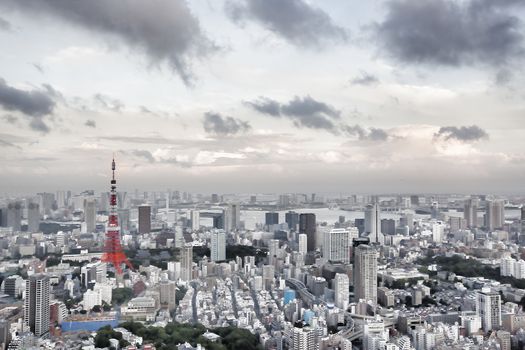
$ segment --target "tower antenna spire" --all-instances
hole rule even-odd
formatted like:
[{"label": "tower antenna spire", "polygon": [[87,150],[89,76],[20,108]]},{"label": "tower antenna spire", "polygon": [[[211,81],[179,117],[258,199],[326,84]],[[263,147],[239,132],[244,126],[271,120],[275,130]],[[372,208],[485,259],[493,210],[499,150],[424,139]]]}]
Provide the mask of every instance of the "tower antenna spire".
[{"label": "tower antenna spire", "polygon": [[108,223],[106,233],[104,248],[104,253],[102,257],[102,261],[112,264],[118,274],[122,274],[122,264],[126,264],[130,269],[134,269],[122,249],[120,238],[120,229],[118,220],[117,205],[117,197],[115,173],[116,167],[115,156],[113,153],[113,158],[111,166],[112,170],[112,176],[110,189],[110,205]]}]

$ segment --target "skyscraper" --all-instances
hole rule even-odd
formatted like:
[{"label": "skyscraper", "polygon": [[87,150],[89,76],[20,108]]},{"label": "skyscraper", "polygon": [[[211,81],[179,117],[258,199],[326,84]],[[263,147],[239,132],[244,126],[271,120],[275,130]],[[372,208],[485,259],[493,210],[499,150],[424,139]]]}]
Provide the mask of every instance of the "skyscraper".
[{"label": "skyscraper", "polygon": [[181,279],[184,281],[191,281],[192,279],[193,256],[193,249],[192,245],[186,245],[182,248],[181,253]]},{"label": "skyscraper", "polygon": [[200,226],[200,212],[197,210],[192,210],[191,213],[191,227],[193,231],[195,231],[199,230]]},{"label": "skyscraper", "polygon": [[294,326],[293,331],[292,345],[291,349],[296,350],[315,350],[320,349],[316,339],[315,329],[309,327],[299,328]]},{"label": "skyscraper", "polygon": [[466,199],[464,206],[464,218],[468,227],[473,228],[477,227],[478,223],[478,219],[477,214],[478,204],[476,199],[472,198],[467,200]]},{"label": "skyscraper", "polygon": [[240,205],[237,203],[232,203],[230,204],[229,205],[229,209],[231,217],[229,230],[235,230],[240,229]]},{"label": "skyscraper", "polygon": [[226,235],[224,231],[213,231],[211,234],[211,258],[210,256],[211,261],[224,261],[226,258]]},{"label": "skyscraper", "polygon": [[151,206],[144,204],[145,205],[140,205],[138,208],[138,232],[139,234],[143,234],[150,233],[151,231]]},{"label": "skyscraper", "polygon": [[84,201],[84,217],[86,225],[86,232],[89,233],[95,232],[96,226],[96,203],[94,198],[86,198]]},{"label": "skyscraper", "polygon": [[29,203],[28,206],[28,231],[31,232],[37,232],[39,231],[40,219],[40,215],[39,204],[35,203]]},{"label": "skyscraper", "polygon": [[367,302],[371,301],[373,304],[377,304],[377,253],[375,249],[368,245],[361,244],[355,248],[355,253],[353,273],[354,281],[354,292],[356,301],[363,299]]},{"label": "skyscraper", "polygon": [[371,243],[377,243],[382,244],[384,243],[383,236],[380,231],[381,227],[380,209],[378,203],[373,203],[375,204],[370,204],[366,206],[365,211],[365,234],[368,234]]},{"label": "skyscraper", "polygon": [[290,211],[286,213],[285,214],[285,221],[288,225],[288,228],[291,230],[296,231],[299,223],[299,214],[295,212],[291,211]]},{"label": "skyscraper", "polygon": [[345,310],[348,308],[349,300],[349,279],[347,274],[336,273],[335,277],[333,281],[334,285],[333,287],[335,292],[335,306],[341,309]]},{"label": "skyscraper", "polygon": [[439,243],[439,244],[443,242],[444,236],[445,225],[440,222],[436,223],[435,222],[432,226],[432,234],[433,242],[435,243]]},{"label": "skyscraper", "polygon": [[502,228],[504,224],[504,205],[503,201],[498,200],[494,201],[486,201],[485,216],[485,228],[490,231],[497,229]]},{"label": "skyscraper", "polygon": [[350,263],[351,254],[351,250],[353,238],[357,238],[358,233],[357,229],[349,230],[341,228],[337,229],[333,229],[326,233],[324,238],[323,253],[323,257],[329,261],[334,262],[339,262],[345,264]]},{"label": "skyscraper", "polygon": [[299,239],[299,253],[303,254],[304,256],[307,252],[307,235],[305,234],[300,234],[298,235]]},{"label": "skyscraper", "polygon": [[269,212],[265,213],[265,225],[268,226],[275,225],[279,224],[279,213],[275,212]]},{"label": "skyscraper", "polygon": [[165,306],[170,310],[174,309],[176,306],[176,285],[175,281],[161,281],[159,287],[159,296],[161,305]]},{"label": "skyscraper", "polygon": [[490,288],[482,288],[482,290],[476,293],[476,310],[477,314],[481,319],[483,331],[487,332],[491,330],[499,328],[501,325],[501,297],[499,293],[490,291]]},{"label": "skyscraper", "polygon": [[316,219],[315,214],[311,213],[302,213],[299,217],[299,233],[307,234],[307,248],[308,252],[315,251],[317,247],[316,236]]},{"label": "skyscraper", "polygon": [[21,231],[22,209],[22,204],[19,202],[12,202],[8,204],[7,209],[7,227],[12,227],[13,231]]},{"label": "skyscraper", "polygon": [[50,299],[50,284],[49,277],[42,275],[32,275],[26,282],[26,287],[24,305],[24,322],[37,337],[42,337],[47,335],[49,331],[50,309],[49,301]]}]

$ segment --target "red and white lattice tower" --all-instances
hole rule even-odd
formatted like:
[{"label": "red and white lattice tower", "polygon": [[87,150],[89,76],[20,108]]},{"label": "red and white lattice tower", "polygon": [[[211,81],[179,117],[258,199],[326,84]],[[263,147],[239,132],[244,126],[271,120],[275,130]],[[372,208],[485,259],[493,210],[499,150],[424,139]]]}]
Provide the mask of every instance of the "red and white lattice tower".
[{"label": "red and white lattice tower", "polygon": [[115,174],[115,161],[113,158],[112,165],[112,174],[110,198],[110,204],[108,224],[106,234],[104,249],[104,253],[102,259],[103,262],[111,263],[118,274],[122,274],[122,264],[126,264],[131,270],[133,268],[122,249],[120,238],[120,229],[118,221],[117,208],[117,196]]}]

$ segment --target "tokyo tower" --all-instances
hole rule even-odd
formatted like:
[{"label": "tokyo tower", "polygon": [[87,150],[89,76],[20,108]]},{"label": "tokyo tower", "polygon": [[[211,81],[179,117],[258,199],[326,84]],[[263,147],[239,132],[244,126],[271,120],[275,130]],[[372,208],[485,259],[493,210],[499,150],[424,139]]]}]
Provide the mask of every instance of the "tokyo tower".
[{"label": "tokyo tower", "polygon": [[131,270],[133,267],[122,250],[120,239],[120,229],[118,221],[117,208],[117,198],[115,174],[115,161],[113,157],[112,166],[112,175],[110,197],[110,203],[109,216],[104,248],[104,253],[102,259],[103,262],[111,263],[114,267],[119,275],[122,274],[122,263],[126,264]]}]

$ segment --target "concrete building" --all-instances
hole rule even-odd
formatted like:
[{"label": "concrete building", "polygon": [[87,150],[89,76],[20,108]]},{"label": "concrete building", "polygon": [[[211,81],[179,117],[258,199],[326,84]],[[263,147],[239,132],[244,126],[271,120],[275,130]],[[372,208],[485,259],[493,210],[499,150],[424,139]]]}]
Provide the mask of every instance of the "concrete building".
[{"label": "concrete building", "polygon": [[49,332],[50,310],[50,284],[49,277],[40,274],[30,276],[28,280],[26,280],[26,287],[24,305],[24,322],[29,328],[32,333],[37,337],[46,337]]},{"label": "concrete building", "polygon": [[366,205],[365,212],[365,233],[370,239],[370,243],[375,243],[384,244],[384,240],[383,235],[381,232],[381,218],[379,205],[376,203],[372,204]]},{"label": "concrete building", "polygon": [[28,232],[37,232],[39,231],[40,221],[40,213],[39,204],[37,203],[29,203],[27,208],[28,214],[27,212],[28,220]]},{"label": "concrete building", "polygon": [[354,281],[354,292],[356,301],[363,300],[366,302],[371,302],[375,305],[377,302],[377,253],[375,249],[368,245],[360,245],[355,248],[355,253],[353,273]]},{"label": "concrete building", "polygon": [[335,306],[345,311],[348,307],[349,301],[349,280],[348,275],[339,273],[337,273],[333,281],[335,294]]},{"label": "concrete building", "polygon": [[140,205],[138,208],[138,233],[141,234],[146,234],[151,232],[151,206],[147,205]]},{"label": "concrete building", "polygon": [[181,265],[180,278],[184,281],[191,281],[193,278],[192,274],[193,264],[193,247],[190,245],[186,245],[182,248],[181,253]]},{"label": "concrete building", "polygon": [[494,329],[498,329],[501,325],[501,297],[499,293],[490,291],[490,288],[484,288],[480,291],[476,293],[476,309],[477,315],[481,318],[481,322],[483,330],[487,332]]},{"label": "concrete building", "polygon": [[306,234],[307,238],[307,252],[315,251],[317,247],[316,232],[316,219],[315,214],[311,213],[302,213],[299,217],[299,233]]},{"label": "concrete building", "polygon": [[222,261],[226,260],[226,233],[221,230],[219,231],[213,231],[211,234],[211,242],[210,257],[211,261]]}]

